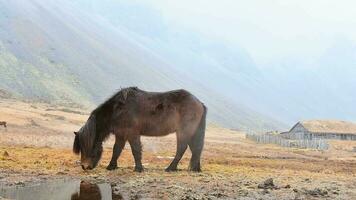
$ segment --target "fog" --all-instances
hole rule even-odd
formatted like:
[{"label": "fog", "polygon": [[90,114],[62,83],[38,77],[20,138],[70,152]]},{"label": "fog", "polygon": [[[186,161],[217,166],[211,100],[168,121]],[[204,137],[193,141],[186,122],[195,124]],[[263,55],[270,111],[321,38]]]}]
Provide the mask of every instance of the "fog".
[{"label": "fog", "polygon": [[[99,1],[91,1],[91,8],[99,10],[103,8],[104,4],[110,4],[118,6],[125,4],[132,7],[138,6],[141,8],[138,12],[147,12],[149,14],[154,10],[166,27],[175,30],[183,30],[201,35],[210,39],[223,42],[233,43],[240,45],[248,51],[260,68],[269,63],[277,62],[288,59],[292,60],[299,59],[309,62],[321,56],[326,50],[334,45],[341,38],[346,38],[354,42],[356,41],[356,16],[354,9],[356,6],[356,2],[347,0],[338,1],[334,0],[316,0],[312,1],[302,0],[294,0],[290,1],[278,0],[263,1],[259,0],[244,1],[240,0],[204,1],[190,1],[186,0],[178,1],[151,0],[143,2],[141,1],[133,1],[107,0],[103,3]],[[110,11],[114,13],[109,15],[115,15],[115,9]],[[146,14],[140,13],[138,17]]]},{"label": "fog", "polygon": [[98,104],[121,87],[136,85],[143,89],[159,91],[182,88],[192,91],[209,106],[211,119],[229,127],[240,128],[262,128],[289,127],[300,120],[315,119],[334,119],[356,121],[356,95],[354,91],[356,83],[356,32],[354,11],[355,4],[351,1],[255,1],[175,1],[151,0],[147,1],[97,0],[50,1],[40,0],[24,1],[18,0],[9,2],[0,1],[0,67],[5,72],[0,74],[0,88],[28,98],[41,98],[53,100],[69,100],[77,103]]},{"label": "fog", "polygon": [[356,27],[356,15],[353,9],[356,3],[352,1],[284,1],[280,0],[270,1],[237,1],[233,0],[215,1],[174,1],[153,0],[144,2],[138,1],[119,1],[115,0],[97,1],[93,0],[89,3],[78,4],[99,15],[118,27],[124,27],[131,31],[132,37],[182,71],[188,71],[193,77],[198,76],[204,79],[203,84],[229,94],[230,98],[251,108],[287,123],[293,123],[298,120],[319,118],[324,119],[333,119],[356,120],[355,116],[356,111],[352,103],[356,98],[352,91],[356,83],[353,78],[356,74]]}]

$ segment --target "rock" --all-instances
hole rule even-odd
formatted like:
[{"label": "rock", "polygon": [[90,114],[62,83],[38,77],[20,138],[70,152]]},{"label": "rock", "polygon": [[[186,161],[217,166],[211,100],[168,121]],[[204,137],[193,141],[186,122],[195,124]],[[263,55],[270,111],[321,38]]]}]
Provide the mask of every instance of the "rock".
[{"label": "rock", "polygon": [[339,195],[339,192],[335,191],[331,192],[336,195]]},{"label": "rock", "polygon": [[55,174],[57,175],[64,175],[69,174],[63,171],[60,171]]},{"label": "rock", "polygon": [[21,181],[17,182],[14,184],[17,186],[25,186],[25,183]]},{"label": "rock", "polygon": [[183,200],[199,200],[199,198],[193,195],[188,194],[190,195],[186,194],[186,195],[180,198]]},{"label": "rock", "polygon": [[291,187],[288,183],[287,185],[283,187],[286,189],[292,188]]},{"label": "rock", "polygon": [[258,188],[261,189],[278,189],[278,187],[276,187],[274,183],[272,178],[270,178],[266,180],[262,183],[258,185]]},{"label": "rock", "polygon": [[320,189],[321,188],[316,188],[312,190],[309,190],[305,189],[304,193],[308,195],[315,196],[315,197],[322,196],[326,196],[328,195],[328,191]]},{"label": "rock", "polygon": [[226,197],[226,195],[218,191],[214,191],[216,192],[211,193],[211,197],[212,196],[219,198]]}]

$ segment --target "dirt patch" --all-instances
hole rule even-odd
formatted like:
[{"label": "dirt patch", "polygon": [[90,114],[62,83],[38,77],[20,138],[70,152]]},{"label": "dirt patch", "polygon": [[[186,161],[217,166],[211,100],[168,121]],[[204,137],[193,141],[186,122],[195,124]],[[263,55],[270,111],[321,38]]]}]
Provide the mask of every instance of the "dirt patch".
[{"label": "dirt patch", "polygon": [[[0,156],[0,185],[27,184],[47,179],[70,177],[91,182],[104,182],[112,184],[116,191],[124,191],[127,198],[136,197],[140,198],[187,199],[228,199],[236,197],[258,199],[288,199],[303,198],[326,199],[351,199],[356,196],[354,174],[348,172],[340,173],[326,173],[312,169],[313,160],[303,161],[305,167],[298,170],[286,167],[276,168],[263,167],[274,160],[245,160],[237,164],[221,164],[208,157],[203,158],[203,173],[192,173],[187,170],[189,159],[188,155],[183,159],[178,172],[174,173],[163,172],[171,160],[158,158],[158,156],[165,157],[166,152],[161,151],[153,152],[144,152],[144,161],[145,173],[134,173],[133,160],[130,149],[125,149],[119,160],[119,168],[115,171],[108,171],[104,168],[109,162],[112,149],[106,148],[102,159],[98,167],[94,171],[84,172],[79,165],[79,158],[72,153],[70,149],[27,147],[0,147],[0,153],[8,152],[9,156]],[[259,166],[251,167],[250,162],[260,162]]]}]

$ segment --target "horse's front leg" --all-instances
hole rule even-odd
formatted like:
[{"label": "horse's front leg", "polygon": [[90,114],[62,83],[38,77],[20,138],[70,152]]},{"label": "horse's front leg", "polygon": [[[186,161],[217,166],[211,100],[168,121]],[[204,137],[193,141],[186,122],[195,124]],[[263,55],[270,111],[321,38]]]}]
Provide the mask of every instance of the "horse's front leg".
[{"label": "horse's front leg", "polygon": [[107,170],[113,170],[117,169],[117,161],[125,145],[126,141],[124,137],[116,136],[115,143],[113,149],[112,159],[111,159],[110,163],[107,167]]},{"label": "horse's front leg", "polygon": [[134,157],[135,163],[135,170],[133,171],[139,172],[143,172],[144,170],[141,159],[142,159],[142,146],[141,142],[140,137],[138,134],[136,137],[136,135],[129,138],[129,142],[131,147],[132,153]]}]

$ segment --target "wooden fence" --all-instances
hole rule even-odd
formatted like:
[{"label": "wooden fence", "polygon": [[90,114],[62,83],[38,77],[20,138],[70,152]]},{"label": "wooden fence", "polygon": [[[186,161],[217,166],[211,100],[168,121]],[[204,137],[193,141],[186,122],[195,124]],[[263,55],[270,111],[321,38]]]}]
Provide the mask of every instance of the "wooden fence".
[{"label": "wooden fence", "polygon": [[320,139],[315,139],[307,140],[309,139],[292,140],[284,138],[278,135],[260,134],[248,134],[247,133],[246,138],[253,140],[259,143],[270,144],[276,144],[284,147],[293,148],[318,149],[316,150],[326,150],[330,147],[326,140]]}]

